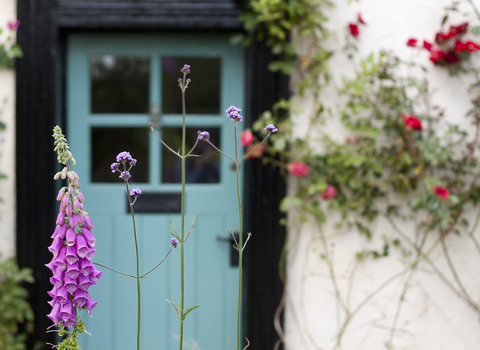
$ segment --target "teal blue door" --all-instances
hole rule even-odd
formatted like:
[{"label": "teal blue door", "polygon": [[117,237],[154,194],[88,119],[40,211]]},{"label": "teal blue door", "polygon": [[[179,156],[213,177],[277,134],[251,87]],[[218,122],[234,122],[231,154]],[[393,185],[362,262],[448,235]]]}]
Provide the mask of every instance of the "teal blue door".
[{"label": "teal blue door", "polygon": [[[174,149],[179,149],[181,122],[181,95],[177,80],[181,76],[180,69],[185,64],[191,64],[191,83],[187,91],[187,144],[194,143],[198,130],[210,130],[211,138],[227,154],[234,155],[233,123],[223,113],[231,104],[244,108],[244,49],[228,45],[228,36],[203,34],[127,35],[79,34],[69,36],[67,52],[67,133],[85,199],[85,208],[95,225],[93,232],[97,240],[94,261],[126,273],[135,274],[135,251],[131,217],[128,211],[124,184],[109,167],[119,152],[128,151],[139,161],[132,171],[131,188],[139,186],[143,192],[135,207],[139,209],[136,219],[140,253],[140,272],[146,272],[162,259],[170,247],[170,220],[179,229],[180,217],[177,205],[181,189],[178,159],[163,148],[148,127],[149,121],[153,122],[159,135]],[[193,349],[215,350],[228,348],[227,336],[233,341],[236,335],[237,268],[230,263],[229,228],[238,228],[238,213],[236,207],[236,176],[229,160],[218,155],[203,143],[197,149],[203,156],[187,163],[186,228],[196,214],[196,226],[186,244],[186,285],[185,306],[204,305],[188,315],[185,324],[185,341]],[[81,346],[84,350],[130,350],[136,347],[136,283],[134,279],[101,268],[104,272],[98,284],[89,289],[93,299],[98,302],[90,317],[84,313],[83,318],[91,335],[82,337]],[[179,302],[179,250],[173,250],[166,262],[142,281],[142,322],[141,349],[175,349],[178,345],[178,320],[175,312],[165,299]]]}]

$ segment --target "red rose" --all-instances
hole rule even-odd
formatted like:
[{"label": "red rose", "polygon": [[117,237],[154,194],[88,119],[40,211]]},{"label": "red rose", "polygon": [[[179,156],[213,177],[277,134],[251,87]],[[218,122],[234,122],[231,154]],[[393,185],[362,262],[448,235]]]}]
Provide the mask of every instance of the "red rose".
[{"label": "red rose", "polygon": [[364,25],[366,25],[366,23],[363,19],[360,13],[358,13],[358,22]]},{"label": "red rose", "polygon": [[322,193],[322,199],[324,200],[328,200],[334,197],[336,193],[336,191],[334,187],[330,185],[328,185],[327,189],[325,189]]},{"label": "red rose", "polygon": [[431,52],[432,52],[433,48],[433,45],[424,40],[423,43],[423,47],[427,50]]},{"label": "red rose", "polygon": [[431,50],[431,55],[429,58],[435,65],[439,64],[444,58],[444,52],[440,50],[433,50],[432,52]]},{"label": "red rose", "polygon": [[407,115],[402,113],[402,117],[404,118],[405,122],[405,126],[408,128],[416,130],[422,130],[422,125],[420,120],[415,116],[411,115]]},{"label": "red rose", "polygon": [[293,161],[287,166],[289,173],[295,176],[300,177],[305,177],[308,175],[310,168],[305,163]]},{"label": "red rose", "polygon": [[467,48],[467,49],[470,53],[476,51],[480,49],[480,46],[478,44],[471,41],[467,41],[465,44]]},{"label": "red rose", "polygon": [[412,47],[416,47],[417,41],[419,40],[412,38],[410,40],[409,38],[406,45]]},{"label": "red rose", "polygon": [[459,40],[457,40],[455,44],[455,51],[460,52],[468,50],[468,48],[466,44],[467,43],[464,43]]},{"label": "red rose", "polygon": [[449,39],[455,36],[455,34],[451,32],[447,33],[438,32],[436,35],[435,40],[436,43],[441,44],[448,40]]},{"label": "red rose", "polygon": [[468,23],[464,22],[466,23],[463,23],[458,26],[451,26],[449,30],[449,34],[452,36],[460,35],[463,34],[467,33],[468,29]]},{"label": "red rose", "polygon": [[436,196],[441,198],[446,199],[449,197],[449,192],[445,187],[439,186],[434,186],[433,189],[435,193]]},{"label": "red rose", "polygon": [[359,30],[357,25],[355,24],[349,24],[349,26],[350,32],[353,37],[357,37],[359,34]]},{"label": "red rose", "polygon": [[252,131],[248,130],[246,130],[242,132],[240,137],[241,141],[241,145],[244,147],[247,146],[252,143],[253,139],[254,139]]},{"label": "red rose", "polygon": [[444,59],[446,63],[451,64],[452,64],[460,62],[460,58],[458,57],[454,51],[450,51],[444,54]]}]

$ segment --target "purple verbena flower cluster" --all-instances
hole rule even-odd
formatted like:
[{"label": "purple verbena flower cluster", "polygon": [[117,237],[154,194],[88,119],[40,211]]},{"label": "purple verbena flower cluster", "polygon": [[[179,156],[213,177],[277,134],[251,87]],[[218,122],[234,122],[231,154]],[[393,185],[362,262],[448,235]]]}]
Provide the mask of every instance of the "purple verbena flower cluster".
[{"label": "purple verbena flower cluster", "polygon": [[185,74],[189,74],[190,72],[190,65],[185,64],[183,68],[182,67],[181,72]]},{"label": "purple verbena flower cluster", "polygon": [[[121,173],[120,174],[119,178],[125,181],[128,181],[131,177],[131,175],[129,171],[132,167],[136,165],[137,161],[138,160],[134,159],[128,151],[124,151],[119,153],[116,157],[116,162],[111,164],[110,169],[111,167],[112,173],[113,173],[117,171]],[[124,171],[120,170],[120,166],[123,164],[124,166]],[[127,170],[127,163],[129,164],[129,168]]]},{"label": "purple verbena flower cluster", "polygon": [[136,188],[131,190],[129,194],[130,196],[137,197],[142,193],[141,189],[138,187]]},{"label": "purple verbena flower cluster", "polygon": [[264,129],[265,130],[272,133],[278,132],[278,129],[272,124],[267,125]]},{"label": "purple verbena flower cluster", "polygon": [[239,122],[243,121],[243,117],[239,114],[241,111],[241,109],[231,105],[225,112],[227,113],[227,117],[231,119],[231,120],[235,122]]},{"label": "purple verbena flower cluster", "polygon": [[199,132],[198,135],[199,135],[198,138],[202,141],[209,141],[210,136],[209,132],[205,131],[201,132]]},{"label": "purple verbena flower cluster", "polygon": [[90,314],[97,303],[93,301],[88,292],[89,286],[96,284],[103,272],[98,271],[91,261],[96,251],[94,247],[96,241],[91,231],[94,226],[83,205],[85,199],[79,188],[80,186],[77,173],[65,169],[61,173],[62,178],[68,177],[69,181],[68,190],[65,186],[58,192],[57,199],[60,203],[60,207],[56,222],[56,228],[51,237],[53,241],[48,250],[54,254],[51,262],[45,265],[54,273],[50,280],[54,287],[48,294],[53,298],[49,303],[52,307],[52,311],[48,316],[57,326],[59,322],[70,329],[77,323],[76,316],[76,308],[85,310]]}]

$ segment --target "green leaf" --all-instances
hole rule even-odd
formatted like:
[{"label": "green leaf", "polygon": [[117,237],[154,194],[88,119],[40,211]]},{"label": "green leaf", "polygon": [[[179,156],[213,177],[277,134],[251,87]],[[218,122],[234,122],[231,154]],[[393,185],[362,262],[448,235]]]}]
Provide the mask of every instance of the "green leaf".
[{"label": "green leaf", "polygon": [[480,26],[474,26],[476,27],[472,27],[470,31],[473,35],[479,35],[480,33]]},{"label": "green leaf", "polygon": [[168,299],[165,300],[173,307],[176,312],[179,319],[180,320],[182,320],[182,316],[181,313],[180,308],[177,303],[169,301]]},{"label": "green leaf", "polygon": [[351,178],[348,182],[348,186],[352,189],[356,189],[360,188],[360,187],[362,183],[358,178]]},{"label": "green leaf", "polygon": [[187,315],[193,310],[202,306],[203,305],[197,305],[192,307],[188,307],[184,310],[183,319],[182,317],[181,321],[184,321]]}]

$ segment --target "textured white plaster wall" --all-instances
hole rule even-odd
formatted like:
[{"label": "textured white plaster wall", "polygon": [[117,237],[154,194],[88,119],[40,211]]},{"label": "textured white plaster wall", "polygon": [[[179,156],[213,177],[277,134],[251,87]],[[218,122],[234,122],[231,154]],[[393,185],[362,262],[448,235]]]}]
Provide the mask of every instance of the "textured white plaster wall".
[{"label": "textured white plaster wall", "polygon": [[[365,350],[385,349],[400,297],[407,278],[406,274],[400,275],[373,297],[352,319],[342,338],[342,346],[335,348],[336,336],[345,316],[335,298],[333,285],[326,262],[321,257],[326,248],[333,259],[338,286],[351,312],[367,296],[393,276],[405,269],[406,265],[399,251],[392,249],[389,257],[378,260],[367,259],[356,266],[353,278],[350,278],[355,265],[355,253],[367,246],[371,249],[382,250],[383,236],[396,239],[396,234],[387,222],[379,221],[375,223],[375,239],[369,243],[358,233],[346,230],[339,231],[333,227],[335,213],[330,213],[329,224],[323,227],[326,238],[326,247],[321,241],[318,229],[314,224],[297,224],[291,229],[288,271],[289,279],[285,323],[288,350],[322,349]],[[368,25],[360,27],[361,34],[358,43],[359,57],[382,50],[391,50],[404,59],[414,58],[429,68],[427,76],[435,93],[433,100],[445,109],[446,118],[469,127],[463,116],[470,106],[469,99],[465,91],[469,81],[448,77],[448,71],[431,65],[426,51],[417,52],[405,46],[407,39],[412,37],[433,41],[435,32],[439,30],[445,7],[452,2],[447,0],[362,0],[355,2],[336,0],[333,7],[326,9],[329,18],[328,27],[336,34],[325,43],[327,48],[339,53],[330,62],[331,71],[335,81],[340,84],[342,75],[352,76],[352,63],[341,54],[348,23],[355,22],[359,12]],[[445,285],[428,264],[423,263],[412,276],[398,322],[398,329],[392,341],[392,350],[439,350],[444,349],[467,350],[480,349],[480,325],[478,316]],[[480,255],[466,236],[452,236],[447,239],[453,262],[468,293],[476,303],[480,303]],[[436,248],[431,255],[432,262],[457,288],[441,249]],[[327,119],[325,131],[341,140],[345,137],[337,113]],[[338,101],[332,89],[324,89],[320,100],[334,111]],[[306,132],[306,116],[300,112],[295,116],[295,135],[300,136]],[[295,98],[303,110],[308,110],[314,101],[308,96]],[[457,13],[448,23],[458,24],[466,20],[475,21],[473,14],[467,17]],[[463,9],[472,12],[466,1],[461,1]],[[401,228],[408,233],[414,231],[403,224]],[[426,246],[433,244],[433,234]],[[478,229],[475,236],[480,240],[480,233]],[[473,1],[480,8],[480,0]]]},{"label": "textured white plaster wall", "polygon": [[[0,69],[0,104],[4,109],[1,119],[6,125],[7,129],[0,133],[0,171],[7,174],[8,178],[7,180],[0,181],[0,197],[3,201],[0,205],[0,253],[3,258],[15,255],[15,232],[16,228],[15,219],[16,194],[15,187],[15,141],[14,137],[15,133],[15,79],[14,70]],[[16,19],[16,0],[0,0],[0,25],[2,29],[6,27],[7,22]],[[2,104],[3,99],[6,99],[6,103]]]}]

